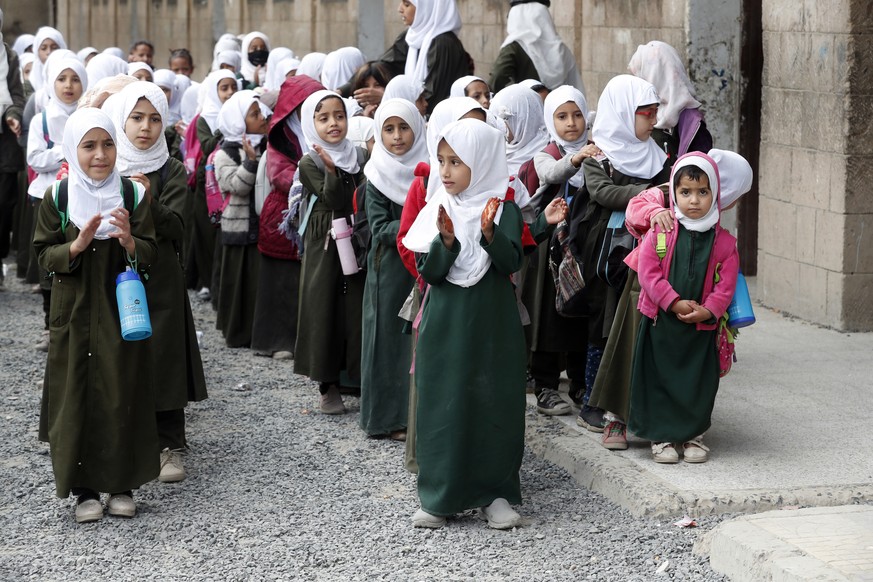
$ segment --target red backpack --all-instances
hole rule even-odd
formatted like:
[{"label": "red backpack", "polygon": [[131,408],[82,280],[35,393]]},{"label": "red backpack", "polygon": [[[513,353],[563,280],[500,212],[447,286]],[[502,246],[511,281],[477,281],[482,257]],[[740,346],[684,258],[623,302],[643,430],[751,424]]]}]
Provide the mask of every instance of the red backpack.
[{"label": "red backpack", "polygon": [[197,114],[187,126],[184,139],[186,148],[185,152],[184,163],[187,175],[187,183],[190,188],[194,189],[196,186],[196,173],[203,156],[201,145],[197,133],[197,124],[201,115]]}]

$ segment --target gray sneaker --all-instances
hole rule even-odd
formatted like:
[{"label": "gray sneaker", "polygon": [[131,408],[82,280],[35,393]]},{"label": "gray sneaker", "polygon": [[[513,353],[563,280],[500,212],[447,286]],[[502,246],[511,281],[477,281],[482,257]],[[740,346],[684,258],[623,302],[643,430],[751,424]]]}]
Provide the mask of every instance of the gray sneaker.
[{"label": "gray sneaker", "polygon": [[186,476],[182,461],[181,450],[172,450],[166,447],[160,454],[160,473],[158,479],[161,482],[167,483],[178,482],[184,480]]},{"label": "gray sneaker", "polygon": [[552,388],[542,388],[537,395],[537,411],[543,414],[551,416],[566,415],[572,412],[571,405],[563,399],[558,391]]}]

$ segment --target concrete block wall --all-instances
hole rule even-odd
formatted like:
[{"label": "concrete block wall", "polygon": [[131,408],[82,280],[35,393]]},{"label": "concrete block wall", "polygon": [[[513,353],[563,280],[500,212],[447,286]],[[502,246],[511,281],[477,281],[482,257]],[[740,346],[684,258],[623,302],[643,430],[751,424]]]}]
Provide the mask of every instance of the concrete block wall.
[{"label": "concrete block wall", "polygon": [[801,5],[773,0],[763,3],[763,31],[764,51],[760,189],[758,295],[767,304],[808,320],[846,330],[873,330],[873,199],[869,192],[873,181],[873,127],[871,123],[871,80],[867,77],[873,51],[868,3],[855,0],[837,0],[828,3],[806,2]]}]

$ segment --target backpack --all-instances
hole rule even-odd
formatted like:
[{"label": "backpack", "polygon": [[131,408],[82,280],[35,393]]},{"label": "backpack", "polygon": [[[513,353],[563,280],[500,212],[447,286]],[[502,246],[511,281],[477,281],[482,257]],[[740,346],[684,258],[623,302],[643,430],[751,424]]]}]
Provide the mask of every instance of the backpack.
[{"label": "backpack", "polygon": [[203,156],[201,144],[197,134],[197,124],[201,115],[197,114],[187,126],[184,139],[185,147],[184,163],[187,176],[187,183],[190,188],[194,189],[196,186],[196,173]]},{"label": "backpack", "polygon": [[227,207],[230,201],[230,196],[223,193],[220,188],[215,171],[214,164],[214,160],[217,154],[221,149],[221,143],[212,151],[207,158],[205,169],[205,195],[208,214],[211,224],[217,228],[220,224],[221,216],[223,212]]},{"label": "backpack", "polygon": [[356,262],[359,268],[365,271],[367,268],[367,258],[370,247],[372,234],[369,225],[365,205],[367,185],[366,179],[356,188],[353,200],[352,231],[351,241],[355,254]]},{"label": "backpack", "polygon": [[[68,205],[68,180],[67,178],[55,182],[53,194],[55,202],[61,221],[61,230],[64,234],[69,220],[69,216],[67,211]],[[139,203],[136,189],[132,180],[122,177],[121,180],[121,187],[124,207],[131,215]]]},{"label": "backpack", "polygon": [[[47,120],[46,113],[44,110],[41,115],[42,119],[42,123],[43,137],[49,149],[50,149],[54,146],[54,142],[50,138],[47,125]],[[27,173],[28,184],[32,183],[37,177],[38,173],[29,166],[26,167]]]},{"label": "backpack", "polygon": [[[589,315],[590,311],[586,296],[586,285],[583,273],[583,263],[573,251],[571,241],[572,209],[567,218],[557,226],[551,239],[548,254],[548,264],[553,280],[556,292],[555,297],[555,308],[558,314],[567,317],[584,317]],[[562,196],[566,198],[569,187],[566,183]],[[574,208],[580,208],[582,204],[574,204]]]}]

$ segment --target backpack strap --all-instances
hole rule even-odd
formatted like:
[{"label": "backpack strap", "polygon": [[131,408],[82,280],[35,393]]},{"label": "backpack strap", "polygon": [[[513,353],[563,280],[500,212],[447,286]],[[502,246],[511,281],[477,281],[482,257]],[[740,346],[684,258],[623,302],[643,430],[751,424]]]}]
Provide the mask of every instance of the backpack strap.
[{"label": "backpack strap", "polygon": [[139,202],[137,191],[133,182],[130,178],[121,177],[121,187],[124,206],[128,213],[132,215]]},{"label": "backpack strap", "polygon": [[42,122],[43,136],[46,143],[49,149],[54,148],[54,143],[51,139],[48,131],[47,120],[47,116],[46,111],[42,111]]},{"label": "backpack strap", "polygon": [[53,188],[53,194],[55,202],[61,222],[61,232],[65,233],[66,227],[69,221],[69,218],[67,210],[68,204],[68,179],[65,178],[55,182]]}]

